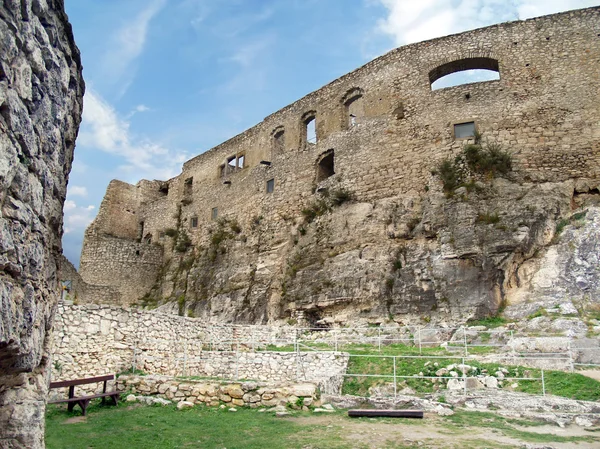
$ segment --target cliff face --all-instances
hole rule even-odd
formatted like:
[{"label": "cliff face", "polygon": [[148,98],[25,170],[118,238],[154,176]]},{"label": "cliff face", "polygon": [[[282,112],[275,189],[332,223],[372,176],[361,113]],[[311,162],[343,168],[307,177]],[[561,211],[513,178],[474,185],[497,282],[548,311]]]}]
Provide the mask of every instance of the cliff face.
[{"label": "cliff face", "polygon": [[[510,301],[524,263],[542,254],[553,239],[558,223],[597,196],[600,174],[600,106],[597,83],[600,42],[597,29],[600,8],[596,7],[523,21],[502,24],[399,48],[338,79],[264,119],[261,123],[185,163],[181,174],[168,181],[142,181],[135,186],[115,181],[110,185],[95,222],[86,231],[80,267],[83,280],[100,288],[117,288],[121,296],[116,302],[160,307],[176,313],[193,314],[214,322],[285,322],[318,325],[351,324],[361,320],[372,322],[457,322],[494,313]],[[435,90],[431,84],[443,75],[471,68],[496,70],[500,79]],[[314,119],[316,136],[307,134]]]},{"label": "cliff face", "polygon": [[84,86],[79,53],[61,0],[30,0],[26,1],[3,1],[0,8],[0,268],[0,448],[43,448],[45,406],[49,368],[49,338],[54,310],[60,293],[57,276],[57,265],[61,254],[62,210],[78,127],[81,119]]},{"label": "cliff face", "polygon": [[[575,183],[521,184],[502,178],[477,183],[476,189],[459,188],[450,199],[443,192],[433,176],[429,192],[410,198],[392,197],[373,203],[357,202],[349,199],[307,222],[306,217],[296,217],[274,229],[259,221],[240,230],[238,223],[222,220],[208,230],[211,239],[208,245],[189,249],[185,255],[173,257],[167,264],[155,287],[141,303],[159,304],[169,298],[161,309],[202,317],[211,322],[250,322],[261,323],[281,321],[316,326],[345,325],[362,323],[461,323],[469,319],[492,315],[508,305],[525,301],[522,291],[531,287],[530,279],[546,253],[554,251],[561,220],[598,202],[598,194],[588,195],[584,204],[574,204]],[[564,264],[555,270],[563,279],[570,279],[577,275],[570,265]],[[580,247],[579,242],[572,242],[565,250],[572,254]],[[581,282],[593,282],[583,273]]]}]

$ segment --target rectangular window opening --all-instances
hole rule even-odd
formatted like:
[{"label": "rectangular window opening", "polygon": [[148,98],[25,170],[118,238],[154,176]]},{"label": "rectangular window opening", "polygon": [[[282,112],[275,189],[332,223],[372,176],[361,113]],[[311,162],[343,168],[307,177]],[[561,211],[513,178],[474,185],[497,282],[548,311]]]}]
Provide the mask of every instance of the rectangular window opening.
[{"label": "rectangular window opening", "polygon": [[243,169],[244,168],[245,156],[246,155],[239,155],[237,159],[237,166],[239,169]]},{"label": "rectangular window opening", "polygon": [[198,226],[198,218],[196,217],[192,217],[191,220],[191,227],[193,228],[197,228]]},{"label": "rectangular window opening", "polygon": [[454,138],[457,139],[463,138],[474,137],[476,130],[474,122],[465,122],[467,123],[454,124]]},{"label": "rectangular window opening", "polygon": [[273,193],[274,189],[274,179],[271,179],[266,182],[266,192],[269,193]]},{"label": "rectangular window opening", "polygon": [[217,207],[213,207],[211,213],[211,218],[212,220],[216,220],[218,217],[218,209]]}]

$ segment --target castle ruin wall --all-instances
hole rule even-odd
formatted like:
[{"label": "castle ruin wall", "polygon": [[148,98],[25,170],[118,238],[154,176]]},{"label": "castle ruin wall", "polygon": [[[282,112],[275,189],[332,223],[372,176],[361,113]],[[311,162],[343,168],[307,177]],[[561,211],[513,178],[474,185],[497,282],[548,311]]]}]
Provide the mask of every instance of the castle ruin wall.
[{"label": "castle ruin wall", "polygon": [[[185,163],[181,175],[163,183],[144,181],[133,187],[119,183],[110,186],[98,216],[86,234],[80,271],[86,282],[122,287],[122,280],[107,262],[122,257],[117,244],[104,249],[103,236],[114,232],[105,215],[115,222],[127,223],[127,230],[116,234],[130,239],[143,221],[142,246],[158,243],[164,247],[163,263],[180,255],[173,251],[174,243],[164,236],[167,229],[177,229],[189,235],[195,247],[209,247],[216,220],[224,217],[239,224],[245,236],[259,220],[264,232],[258,257],[239,241],[233,249],[244,263],[266,269],[255,272],[270,286],[278,283],[272,280],[285,271],[286,244],[282,229],[302,218],[302,211],[315,199],[315,192],[334,187],[347,190],[355,202],[376,204],[389,198],[400,198],[407,204],[416,204],[436,181],[431,172],[441,160],[457,155],[468,140],[454,137],[454,125],[473,122],[478,132],[512,153],[514,180],[521,184],[554,183],[585,178],[593,183],[600,180],[600,103],[598,97],[600,7],[596,7],[527,20],[502,24],[397,48],[265,118],[261,123]],[[476,64],[498,68],[500,79],[433,90],[430,83],[439,75]],[[278,301],[281,294],[270,291],[250,320],[267,320],[268,308]],[[354,236],[363,245],[380,244],[388,238],[384,231],[379,235]],[[119,266],[124,277],[145,269],[144,261],[132,259],[129,267]],[[151,281],[144,279],[124,302],[137,302]],[[316,142],[309,141],[306,125],[313,117],[316,121]],[[481,296],[498,303],[498,291]],[[119,214],[123,204],[138,205]],[[174,284],[165,293],[178,293]],[[475,269],[470,276],[479,276]]]}]

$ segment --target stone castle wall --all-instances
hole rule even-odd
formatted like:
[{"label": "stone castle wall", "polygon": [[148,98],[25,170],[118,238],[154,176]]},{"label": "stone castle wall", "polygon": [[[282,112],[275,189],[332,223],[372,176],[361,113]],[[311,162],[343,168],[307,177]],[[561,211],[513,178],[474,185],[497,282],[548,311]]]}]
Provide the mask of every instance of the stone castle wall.
[{"label": "stone castle wall", "polygon": [[84,86],[80,56],[61,0],[0,1],[0,410],[0,448],[44,448],[45,408],[50,370],[51,355],[49,351],[53,318],[59,292],[57,270],[60,263],[64,200],[83,104]]},{"label": "stone castle wall", "polygon": [[[348,363],[348,356],[341,353],[249,352],[277,341],[277,332],[287,332],[264,327],[232,327],[208,328],[203,320],[155,312],[146,312],[110,306],[59,304],[55,327],[53,380],[64,380],[126,371],[134,368],[152,374],[175,376],[205,376],[229,379],[252,379],[257,381],[280,382],[306,381],[331,386],[330,379],[344,373]],[[253,339],[257,342],[253,349],[251,343]]]},{"label": "stone castle wall", "polygon": [[[355,314],[371,311],[380,317],[445,310],[449,304],[464,317],[492,313],[499,307],[510,273],[481,272],[482,261],[438,261],[459,258],[457,248],[440,255],[439,249],[460,239],[456,234],[436,241],[435,219],[423,220],[423,207],[440,207],[440,182],[431,172],[442,159],[457,155],[468,140],[454,138],[454,124],[474,122],[478,132],[513,154],[512,180],[524,187],[521,200],[532,186],[551,183],[560,200],[543,208],[548,217],[542,219],[529,211],[510,219],[526,225],[531,234],[525,241],[536,241],[541,220],[562,215],[569,202],[562,193],[583,178],[593,187],[600,183],[600,104],[597,99],[600,9],[596,7],[523,21],[507,23],[398,48],[272,114],[256,126],[185,163],[181,175],[163,183],[144,181],[134,186],[111,182],[98,216],[86,232],[80,271],[85,282],[129,289],[121,301],[132,304],[150,290],[150,273],[138,282],[137,273],[147,270],[146,261],[129,258],[127,265],[111,266],[124,255],[121,247],[103,240],[115,235],[151,247],[155,242],[164,247],[163,268],[154,285],[156,297],[185,299],[198,313],[217,321],[266,322],[289,317],[301,309],[309,315],[338,314],[352,304],[365,303]],[[302,224],[303,210],[310,209],[324,192],[347,192],[354,204],[331,214],[331,223],[318,222],[312,230]],[[501,79],[433,90],[430,83],[440,75],[477,67],[497,68]],[[432,259],[425,268],[405,261],[402,268],[413,270],[400,276],[403,287],[387,287],[393,257],[403,251],[414,261]],[[164,233],[171,229],[190,237],[194,250],[173,251],[177,241]],[[223,235],[218,219],[227,219],[234,230],[225,248],[215,236]],[[458,208],[445,214],[475,224],[482,211],[472,210],[473,218]],[[459,285],[455,279],[466,275],[465,291],[441,292],[440,286]],[[511,243],[498,243],[497,248],[512,248],[524,241],[515,228]],[[308,141],[306,122],[316,119],[316,142]],[[409,234],[419,221],[427,233],[420,241]],[[377,276],[370,275],[365,260],[376,261]],[[464,252],[489,257],[484,246]],[[473,242],[483,239],[470,234],[463,240]],[[182,264],[195,266],[183,275]],[[272,180],[273,192],[267,192],[267,183]],[[332,262],[327,272],[318,268]],[[393,300],[383,298],[391,291]],[[506,194],[507,204],[515,201]]]}]

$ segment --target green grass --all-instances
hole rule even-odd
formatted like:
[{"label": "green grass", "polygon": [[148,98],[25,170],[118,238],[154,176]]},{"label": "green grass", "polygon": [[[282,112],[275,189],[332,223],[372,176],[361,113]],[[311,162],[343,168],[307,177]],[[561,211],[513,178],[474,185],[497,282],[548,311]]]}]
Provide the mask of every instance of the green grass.
[{"label": "green grass", "polygon": [[[346,377],[342,389],[342,393],[357,396],[368,396],[368,388],[393,382],[393,377],[383,377],[393,375],[393,359],[377,356],[404,356],[417,355],[443,357],[439,359],[414,359],[396,358],[396,374],[406,376],[417,375],[422,372],[426,376],[435,376],[436,371],[449,365],[462,363],[462,351],[455,355],[440,347],[422,347],[400,344],[382,345],[380,352],[377,345],[355,344],[341,345],[337,348],[352,355],[371,355],[375,357],[350,357],[347,374],[369,374],[377,377]],[[600,400],[600,382],[580,374],[548,370],[544,371],[546,394],[550,394],[578,400],[596,401]],[[541,370],[497,363],[483,363],[467,358],[464,363],[477,368],[476,375],[487,369],[488,374],[492,375],[501,368],[509,369],[508,377],[524,377],[541,378]],[[398,378],[398,391],[407,385],[419,394],[433,393],[436,385],[429,379]],[[543,392],[541,380],[519,380],[514,391],[541,395]],[[469,354],[484,354],[495,351],[493,347],[479,346],[469,346],[468,350]],[[496,317],[478,321],[489,327],[505,322],[502,318]],[[281,347],[269,345],[266,350],[275,351],[290,352],[295,350],[292,345]],[[332,346],[324,343],[310,343],[310,348],[322,350],[333,350]],[[481,337],[483,341],[490,336],[483,333]],[[513,381],[505,381],[505,386],[513,383]],[[443,383],[440,388],[446,389]],[[462,349],[462,345],[456,348]],[[527,371],[528,376],[523,375]],[[433,365],[437,362],[438,366]]]},{"label": "green grass", "polygon": [[[546,424],[538,421],[508,418],[487,412],[471,412],[459,410],[452,416],[443,418],[435,416],[422,420],[398,420],[387,418],[348,418],[343,410],[331,415],[313,415],[301,412],[298,419],[280,419],[269,413],[260,413],[256,410],[240,408],[234,414],[223,409],[200,406],[180,411],[173,407],[132,405],[125,403],[116,407],[97,404],[89,406],[87,418],[80,418],[80,412],[68,413],[63,407],[49,406],[46,418],[46,448],[51,449],[127,449],[140,448],[163,449],[188,448],[269,449],[298,448],[308,449],[327,448],[334,449],[380,447],[397,449],[419,447],[440,447],[457,449],[502,448],[511,447],[485,437],[490,432],[506,436],[524,442],[544,443],[589,442],[600,442],[600,435],[572,436],[568,437],[530,431],[527,429]],[[419,427],[420,443],[401,439],[414,426]],[[365,437],[365,430],[381,438],[377,442]],[[430,430],[438,432],[434,438],[427,438]],[[355,437],[363,434],[363,442]],[[439,434],[446,435],[441,441]]]},{"label": "green grass", "polygon": [[[546,394],[550,394],[578,400],[596,401],[600,400],[600,382],[577,373],[569,373],[561,371],[544,371],[544,375]],[[451,364],[459,364],[463,361],[459,358],[425,359],[412,359],[396,358],[396,374],[406,376],[417,375],[422,372],[424,376],[435,376],[436,371]],[[348,368],[348,374],[364,374],[388,376],[393,376],[393,359],[389,358],[365,357],[350,357]],[[483,363],[470,359],[466,359],[465,364],[475,367],[475,371],[468,374],[470,376],[483,373],[483,369],[492,375],[502,367],[510,370],[506,378],[521,377],[541,378],[541,369],[527,368],[496,363]],[[368,391],[370,387],[393,382],[393,377],[346,377],[342,389],[343,394],[362,396],[368,396]],[[407,385],[419,394],[435,392],[435,384],[429,379],[409,379],[398,379],[398,390]],[[541,380],[521,380],[515,381],[518,385],[513,391],[542,395],[543,391]],[[506,380],[505,386],[514,381]],[[446,385],[442,384],[441,389],[445,389]],[[434,362],[438,362],[438,367],[434,366]]]},{"label": "green grass", "polygon": [[470,320],[466,323],[470,326],[484,326],[488,328],[496,328],[504,325],[509,322],[504,318],[499,316],[492,316],[494,317],[489,317],[477,320]]},{"label": "green grass", "polygon": [[93,405],[88,408],[88,415],[84,422],[64,423],[67,419],[81,413],[70,414],[56,407],[49,407],[46,422],[46,448],[51,449],[81,449],[184,448],[214,448],[277,449],[314,447],[341,448],[355,447],[341,437],[340,430],[336,425],[325,429],[321,426],[300,425],[292,421],[274,417],[271,413],[259,413],[255,410],[239,408],[235,413],[220,409],[201,406],[179,411],[174,407],[146,406],[132,406],[125,404],[118,407]]}]

